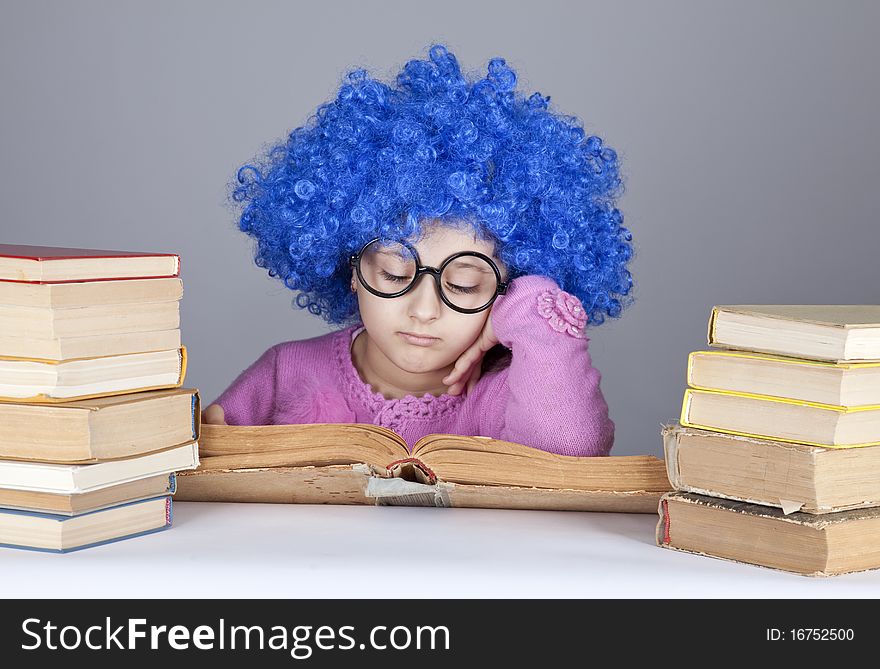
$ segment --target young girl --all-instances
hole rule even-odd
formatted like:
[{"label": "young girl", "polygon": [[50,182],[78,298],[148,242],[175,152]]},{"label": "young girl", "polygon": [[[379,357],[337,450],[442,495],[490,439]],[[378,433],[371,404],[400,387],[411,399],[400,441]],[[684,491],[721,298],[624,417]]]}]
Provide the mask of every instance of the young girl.
[{"label": "young girl", "polygon": [[600,388],[600,374],[591,364],[585,327],[619,315],[633,282],[626,266],[632,255],[631,238],[614,203],[622,188],[616,153],[595,136],[585,137],[579,120],[549,111],[547,99],[537,92],[527,98],[515,91],[516,75],[500,57],[490,61],[486,78],[468,82],[454,55],[438,44],[429,50],[429,60],[408,62],[392,87],[371,78],[362,70],[350,71],[335,100],[321,105],[305,127],[297,128],[259,164],[241,167],[232,198],[243,206],[239,227],[257,240],[255,262],[298,293],[295,303],[343,328],[309,340],[283,342],[270,348],[235,380],[203,414],[205,422],[244,425],[299,423],[372,423],[396,430],[410,444],[429,433],[484,435],[574,457],[609,454],[615,429]]}]

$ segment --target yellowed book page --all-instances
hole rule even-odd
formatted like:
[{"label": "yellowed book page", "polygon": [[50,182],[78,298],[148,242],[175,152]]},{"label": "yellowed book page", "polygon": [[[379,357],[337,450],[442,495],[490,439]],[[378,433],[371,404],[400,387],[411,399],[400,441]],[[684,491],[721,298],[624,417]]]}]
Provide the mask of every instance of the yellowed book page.
[{"label": "yellowed book page", "polygon": [[178,275],[180,266],[179,257],[175,254],[155,254],[140,256],[108,256],[101,257],[94,256],[84,257],[44,258],[39,259],[4,256],[0,256],[0,279],[16,281],[52,282],[97,280],[106,279],[114,280],[144,278],[159,278]]},{"label": "yellowed book page", "polygon": [[180,327],[180,301],[167,301],[130,305],[103,305],[49,310],[40,308],[0,305],[0,324],[5,336],[28,337],[51,339],[58,337],[79,337],[96,335],[176,329]]},{"label": "yellowed book page", "polygon": [[623,491],[645,490],[661,492],[671,490],[663,461],[653,456],[625,456],[579,457],[554,454],[520,444],[484,437],[462,437],[454,435],[429,435],[420,440],[413,449],[413,455],[428,466],[439,480],[467,484],[529,486],[556,489]]},{"label": "yellowed book page", "polygon": [[794,400],[754,396],[741,393],[696,390],[688,388],[684,393],[681,416],[678,421],[684,426],[745,436],[821,446],[834,446],[834,434],[838,424],[839,415],[848,409]]},{"label": "yellowed book page", "polygon": [[174,349],[181,348],[180,329],[132,333],[102,334],[85,337],[68,337],[52,339],[38,339],[30,337],[11,337],[0,334],[0,348],[6,356],[39,361],[58,362],[77,359]]},{"label": "yellowed book page", "polygon": [[847,449],[827,448],[761,439],[668,425],[664,427],[663,437],[668,474],[674,488],[715,497],[723,497],[782,508],[786,513],[797,510],[813,514],[823,514],[866,507],[880,506],[880,480],[875,473],[880,467],[880,446]]},{"label": "yellowed book page", "polygon": [[402,438],[387,428],[365,424],[318,424],[251,426],[237,426],[202,424],[201,429],[200,446],[201,470],[279,467],[321,466],[339,464],[363,463],[383,468],[391,462],[408,456],[408,450]]},{"label": "yellowed book page", "polygon": [[547,489],[526,487],[469,485],[442,483],[440,487],[445,490],[450,507],[457,507],[567,511],[615,512],[626,513],[655,513],[662,493],[653,491],[619,491]]},{"label": "yellowed book page", "polygon": [[755,439],[709,431],[665,425],[662,434],[668,474],[674,488],[707,495],[775,506],[784,509],[817,512],[815,454],[824,450],[817,447]]},{"label": "yellowed book page", "polygon": [[[66,404],[77,401],[176,388],[182,386],[186,375],[188,360],[186,346],[174,351],[163,351],[128,354],[119,357],[119,362],[124,364],[129,356],[134,361],[164,356],[166,366],[176,357],[176,380],[167,374],[162,374],[139,377],[135,380],[125,377],[125,367],[120,365],[117,369],[116,379],[110,379],[99,392],[86,392],[85,388],[94,389],[97,385],[92,383],[79,386],[75,396],[69,388],[65,389],[63,385],[57,386],[54,392],[46,392],[26,397],[4,396],[0,391],[0,402],[59,404]],[[40,362],[50,369],[83,364],[95,358],[63,361],[30,361]],[[149,385],[125,387],[147,379],[154,381],[167,376],[163,382]],[[108,368],[105,373],[109,378],[112,368]],[[96,375],[92,369],[91,375]]]}]

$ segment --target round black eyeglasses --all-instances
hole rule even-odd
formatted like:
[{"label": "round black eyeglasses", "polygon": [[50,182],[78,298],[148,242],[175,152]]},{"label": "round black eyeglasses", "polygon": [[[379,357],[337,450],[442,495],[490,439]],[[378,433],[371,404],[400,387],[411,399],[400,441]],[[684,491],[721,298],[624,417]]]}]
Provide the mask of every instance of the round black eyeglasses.
[{"label": "round black eyeglasses", "polygon": [[408,244],[398,242],[382,243],[377,237],[365,244],[357,254],[350,256],[349,263],[355,270],[361,284],[371,293],[379,297],[388,298],[400,297],[413,289],[422,274],[430,274],[435,280],[441,300],[450,308],[461,313],[471,314],[480,312],[490,307],[498,296],[506,293],[509,283],[502,281],[499,268],[487,255],[474,251],[463,251],[454,254],[445,259],[439,268],[423,266],[415,249]]}]

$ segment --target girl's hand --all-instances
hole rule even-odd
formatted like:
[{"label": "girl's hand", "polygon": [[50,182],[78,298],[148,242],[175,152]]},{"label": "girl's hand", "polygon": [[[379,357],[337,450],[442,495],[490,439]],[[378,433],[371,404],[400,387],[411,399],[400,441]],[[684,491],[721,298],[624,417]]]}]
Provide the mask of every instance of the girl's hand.
[{"label": "girl's hand", "polygon": [[481,362],[486,352],[499,342],[493,331],[491,309],[482,330],[474,343],[463,352],[455,363],[454,367],[450,374],[443,378],[442,382],[449,386],[447,393],[451,395],[459,395],[466,386],[468,394],[475,385],[481,376]]},{"label": "girl's hand", "polygon": [[226,425],[225,418],[225,413],[222,407],[218,404],[210,404],[202,413],[202,423]]}]

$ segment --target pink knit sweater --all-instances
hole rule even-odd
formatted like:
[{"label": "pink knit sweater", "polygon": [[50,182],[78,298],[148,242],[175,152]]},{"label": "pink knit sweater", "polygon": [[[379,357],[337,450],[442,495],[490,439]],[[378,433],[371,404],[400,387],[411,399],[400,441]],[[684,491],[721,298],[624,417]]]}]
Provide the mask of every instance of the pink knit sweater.
[{"label": "pink knit sweater", "polygon": [[423,435],[438,433],[487,436],[523,444],[559,454],[579,456],[607,455],[613,444],[614,424],[609,418],[607,405],[600,389],[600,372],[592,367],[584,329],[586,317],[580,302],[547,277],[529,275],[512,280],[506,295],[499,296],[490,314],[496,338],[513,352],[509,366],[485,373],[469,394],[454,396],[448,394],[386,399],[362,380],[352,362],[351,344],[363,325],[357,325],[306,340],[288,341],[271,347],[224,391],[216,401],[224,410],[227,424],[248,425],[311,423],[372,423],[397,431],[411,447]]}]

